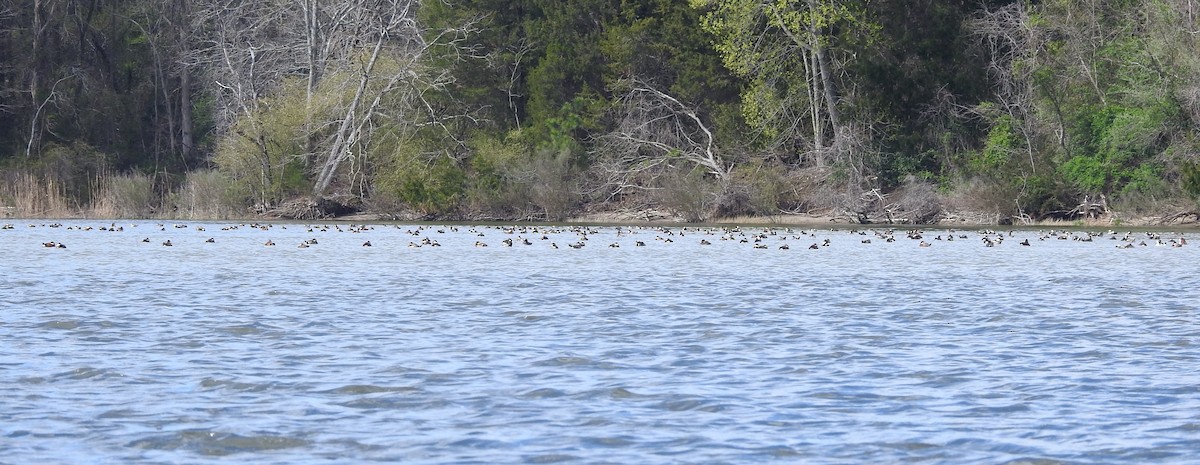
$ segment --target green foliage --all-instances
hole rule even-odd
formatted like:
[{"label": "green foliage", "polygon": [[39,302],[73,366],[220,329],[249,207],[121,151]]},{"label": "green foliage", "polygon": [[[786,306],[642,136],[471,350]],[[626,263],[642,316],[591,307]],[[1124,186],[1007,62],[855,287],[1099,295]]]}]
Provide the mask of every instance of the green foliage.
[{"label": "green foliage", "polygon": [[541,127],[544,132],[541,139],[537,145],[541,148],[572,153],[580,152],[579,137],[579,132],[595,117],[591,110],[599,100],[594,97],[580,95],[565,103],[561,107],[556,113],[543,119]]},{"label": "green foliage", "polygon": [[440,157],[427,161],[415,158],[397,160],[398,165],[382,176],[377,184],[377,189],[391,195],[419,213],[429,216],[441,216],[449,214],[458,208],[466,190],[466,177],[464,171],[449,157]]},{"label": "green foliage", "polygon": [[311,183],[305,172],[307,107],[303,83],[298,80],[291,80],[283,84],[283,90],[274,96],[263,98],[254,113],[244,116],[234,123],[230,131],[219,144],[214,159],[215,164],[255,202],[266,206],[273,205],[290,196],[300,195],[309,189]]},{"label": "green foliage", "polygon": [[970,166],[974,172],[986,174],[995,174],[1010,160],[1018,149],[1019,139],[1013,128],[1011,116],[1005,115],[996,122],[988,133],[985,142],[984,149],[977,156],[970,159]]},{"label": "green foliage", "polygon": [[1079,113],[1074,133],[1076,142],[1074,154],[1059,168],[1064,178],[1081,191],[1090,193],[1119,192],[1127,189],[1142,190],[1149,189],[1148,178],[1158,172],[1149,162],[1166,147],[1166,136],[1171,129],[1171,122],[1178,110],[1169,102],[1160,101],[1155,105],[1136,107],[1114,106],[1088,107]]},{"label": "green foliage", "polygon": [[470,141],[471,155],[468,170],[468,187],[465,200],[466,206],[477,215],[486,216],[526,216],[522,213],[531,207],[532,201],[529,191],[530,176],[526,176],[530,150],[520,142],[521,136],[519,132],[515,132],[502,139],[497,137],[481,135]]},{"label": "green foliage", "polygon": [[1125,196],[1136,194],[1155,194],[1167,191],[1163,178],[1163,171],[1161,166],[1153,162],[1145,162],[1127,171],[1128,178],[1126,183],[1119,193]]},{"label": "green foliage", "polygon": [[[431,45],[418,77],[453,75],[447,94],[393,92],[347,150],[354,156],[337,171],[338,189],[390,198],[430,215],[470,214],[482,217],[561,218],[579,205],[583,181],[604,177],[588,157],[617,123],[608,118],[619,94],[615,83],[636,78],[683,101],[715,130],[723,156],[736,165],[727,185],[716,185],[701,174],[676,173],[663,179],[671,194],[656,200],[695,219],[720,211],[762,214],[809,202],[797,193],[798,164],[820,147],[828,183],[870,179],[871,187],[895,188],[936,179],[947,192],[961,192],[951,182],[983,184],[999,206],[1039,215],[1068,210],[1084,195],[1156,198],[1167,192],[1200,198],[1200,167],[1175,161],[1194,159],[1200,108],[1200,47],[1185,3],[1162,0],[885,2],[858,0],[622,0],[459,0],[421,3],[417,19]],[[171,203],[198,212],[227,212],[252,203],[266,206],[310,191],[310,174],[320,170],[359,78],[361,60],[331,61],[311,102],[291,50],[259,49],[257,70],[278,75],[244,110],[227,105],[222,96],[240,83],[211,77],[225,63],[189,59],[205,43],[174,28],[198,22],[177,2],[92,2],[83,15],[70,8],[46,9],[36,31],[29,9],[15,8],[5,35],[0,33],[0,165],[52,185],[73,207],[97,203],[97,192],[119,201],[132,216],[148,202],[141,173],[153,173],[152,193],[174,192]],[[835,147],[824,85],[830,87],[851,141]],[[180,122],[190,115],[196,151],[183,154]],[[827,51],[834,76],[826,83],[814,62],[816,50]],[[184,106],[182,63],[190,63],[191,107]],[[980,20],[1015,4],[1023,11],[985,25]],[[379,63],[378,73],[392,73],[402,66],[394,56]],[[438,35],[471,19],[480,21],[440,42]],[[100,180],[115,172],[131,176],[106,189]],[[220,205],[199,201],[209,189]],[[370,80],[368,92],[381,91],[382,80]],[[218,172],[199,171],[195,182],[186,170],[216,168]],[[420,97],[420,116],[410,111]]]},{"label": "green foliage", "polygon": [[1181,188],[1194,200],[1200,203],[1200,164],[1190,161],[1183,164],[1180,169],[1181,181]]},{"label": "green foliage", "polygon": [[614,3],[602,0],[530,0],[535,12],[526,18],[525,29],[529,39],[542,47],[527,75],[528,109],[529,120],[540,121],[562,117],[561,108],[581,96],[601,95],[605,92],[604,63],[600,45],[604,24],[613,17]]},{"label": "green foliage", "polygon": [[1064,212],[1071,209],[1077,202],[1068,193],[1068,188],[1049,176],[1034,176],[1026,179],[1017,187],[1020,193],[1017,202],[1025,212],[1035,218],[1041,218]]}]

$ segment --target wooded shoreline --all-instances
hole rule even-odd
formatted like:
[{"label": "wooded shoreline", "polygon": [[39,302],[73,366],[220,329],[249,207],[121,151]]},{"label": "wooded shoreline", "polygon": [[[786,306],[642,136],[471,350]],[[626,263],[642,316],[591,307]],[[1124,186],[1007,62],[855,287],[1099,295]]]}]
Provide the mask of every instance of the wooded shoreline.
[{"label": "wooded shoreline", "polygon": [[[903,219],[890,221],[886,218],[876,221],[862,219],[847,212],[827,211],[771,215],[710,218],[702,222],[689,222],[686,218],[659,209],[614,209],[601,211],[584,212],[552,223],[605,225],[654,225],[677,226],[722,225],[827,227],[934,227],[967,228],[1010,226],[1018,227],[1097,228],[1200,228],[1200,216],[1190,211],[1167,213],[1156,215],[1129,215],[1113,211],[1100,215],[1073,220],[1047,219],[1040,220],[1000,218],[994,214],[975,212],[941,212],[933,223],[912,223]],[[217,221],[307,221],[361,223],[381,222],[534,224],[547,222],[539,219],[431,217],[414,212],[398,213],[392,212],[356,211],[335,215],[297,217],[276,211],[242,215],[202,216],[165,212],[139,216],[114,215],[111,211],[60,210],[37,213],[6,206],[0,208],[0,218],[7,220],[69,220],[154,220]]]},{"label": "wooded shoreline", "polygon": [[16,0],[0,13],[0,206],[7,216],[149,218],[332,218],[366,211],[380,217],[460,220],[561,221],[612,212],[658,213],[671,221],[699,223],[734,218],[789,218],[819,214],[858,224],[1180,223],[1200,217],[1200,0],[1095,0],[874,2],[861,0],[635,0],[626,2],[523,0],[323,0],[152,2],[140,0]]}]

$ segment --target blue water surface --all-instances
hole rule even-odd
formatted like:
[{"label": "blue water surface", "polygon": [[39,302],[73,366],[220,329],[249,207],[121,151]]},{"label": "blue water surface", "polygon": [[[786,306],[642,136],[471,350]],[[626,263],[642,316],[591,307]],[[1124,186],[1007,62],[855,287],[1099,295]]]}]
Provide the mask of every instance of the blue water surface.
[{"label": "blue water surface", "polygon": [[0,450],[0,463],[193,464],[216,463],[770,463],[1087,464],[1200,463],[1200,316],[1197,268],[1200,238],[1193,233],[1102,231],[923,231],[744,227],[740,228],[181,223],[26,220],[0,231]]}]

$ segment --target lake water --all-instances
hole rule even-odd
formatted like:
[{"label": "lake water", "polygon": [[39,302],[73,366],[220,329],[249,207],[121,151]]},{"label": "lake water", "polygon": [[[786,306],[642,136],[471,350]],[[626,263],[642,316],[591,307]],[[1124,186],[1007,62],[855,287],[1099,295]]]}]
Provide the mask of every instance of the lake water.
[{"label": "lake water", "polygon": [[[0,463],[434,463],[977,463],[1197,463],[1200,450],[1200,237],[1193,233],[1103,233],[1086,243],[1081,232],[1008,231],[995,247],[984,246],[984,232],[925,229],[920,240],[896,230],[894,243],[880,237],[886,230],[621,228],[376,225],[241,225],[237,224],[4,220],[14,223],[0,237]],[[1168,246],[1182,236],[1187,246]]]}]

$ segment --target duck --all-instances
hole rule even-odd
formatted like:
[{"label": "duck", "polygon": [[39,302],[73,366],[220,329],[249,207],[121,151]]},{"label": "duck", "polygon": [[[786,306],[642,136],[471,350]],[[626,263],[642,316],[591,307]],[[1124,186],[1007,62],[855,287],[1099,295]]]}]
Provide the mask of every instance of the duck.
[{"label": "duck", "polygon": [[173,246],[172,242],[168,239],[161,244],[164,246],[169,247]]},{"label": "duck", "polygon": [[209,243],[215,243],[215,238],[209,238],[204,242]]},{"label": "duck", "polygon": [[267,240],[264,244],[264,246],[273,246],[276,244],[271,240]]},{"label": "duck", "polygon": [[931,243],[930,243],[923,240],[919,242],[919,247],[925,248],[930,247],[931,247]]},{"label": "duck", "polygon": [[711,242],[707,240],[703,239],[700,240],[700,245],[711,245]]},{"label": "duck", "polygon": [[372,245],[370,241],[367,241],[362,244],[362,247],[372,247]]},{"label": "duck", "polygon": [[476,246],[474,247],[486,247],[489,246],[485,243],[481,241],[476,241],[474,245]]},{"label": "duck", "polygon": [[646,245],[645,242],[641,241],[636,241],[635,244],[635,246],[639,247],[643,247]]}]

